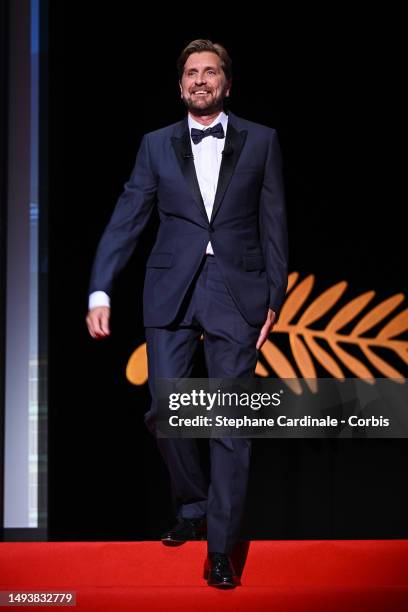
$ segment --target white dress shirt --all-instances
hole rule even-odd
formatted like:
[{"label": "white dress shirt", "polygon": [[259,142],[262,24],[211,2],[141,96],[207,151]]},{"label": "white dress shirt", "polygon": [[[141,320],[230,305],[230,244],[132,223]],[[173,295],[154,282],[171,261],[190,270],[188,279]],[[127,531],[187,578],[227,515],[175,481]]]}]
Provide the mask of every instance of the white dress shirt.
[{"label": "white dress shirt", "polygon": [[[202,139],[200,143],[196,144],[192,143],[192,149],[194,157],[194,164],[201,193],[209,221],[210,220],[214,203],[223,151],[225,143],[225,137],[228,120],[228,116],[222,111],[213,122],[209,126],[204,126],[188,115],[188,119],[189,129],[194,128],[202,130],[215,125],[221,121],[224,131],[224,138],[219,139],[212,136],[208,136]],[[210,240],[206,249],[206,253],[214,254]]]},{"label": "white dress shirt", "polygon": [[[206,212],[209,220],[210,220],[214,203],[222,157],[222,152],[225,145],[225,135],[227,130],[228,116],[222,111],[209,126],[205,126],[199,123],[188,114],[188,123],[190,135],[191,135],[191,128],[203,130],[213,126],[221,121],[224,131],[224,138],[217,138],[210,135],[202,139],[200,143],[195,144],[191,141],[192,150],[194,158],[194,163],[197,177]],[[89,309],[101,306],[106,306],[110,307],[110,298],[104,291],[93,291],[89,297]],[[211,242],[209,241],[206,248],[206,253],[213,254]]]}]

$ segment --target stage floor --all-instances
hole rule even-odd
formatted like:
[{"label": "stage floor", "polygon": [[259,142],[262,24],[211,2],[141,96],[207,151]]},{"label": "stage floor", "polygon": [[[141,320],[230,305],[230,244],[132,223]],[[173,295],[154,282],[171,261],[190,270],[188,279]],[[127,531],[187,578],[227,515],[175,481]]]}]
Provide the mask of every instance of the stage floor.
[{"label": "stage floor", "polygon": [[[253,541],[242,545],[234,559],[241,576],[242,585],[233,590],[223,591],[208,587],[202,576],[207,542],[190,542],[175,548],[164,547],[160,542],[16,542],[0,543],[0,591],[76,591],[76,610],[86,611],[99,610],[114,612],[121,610],[149,611],[154,610],[190,610],[197,612],[212,609],[226,611],[252,610],[335,612],[369,611],[402,612],[408,609],[408,540],[284,540],[278,541]],[[19,610],[32,608],[19,606]]]}]

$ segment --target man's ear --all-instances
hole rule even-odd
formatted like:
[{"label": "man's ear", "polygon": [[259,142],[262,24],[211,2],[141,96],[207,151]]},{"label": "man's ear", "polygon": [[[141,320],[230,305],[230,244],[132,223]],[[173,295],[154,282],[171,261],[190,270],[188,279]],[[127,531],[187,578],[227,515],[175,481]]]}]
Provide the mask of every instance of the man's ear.
[{"label": "man's ear", "polygon": [[225,98],[226,97],[229,97],[231,88],[232,86],[232,80],[230,80],[227,85],[226,94]]}]

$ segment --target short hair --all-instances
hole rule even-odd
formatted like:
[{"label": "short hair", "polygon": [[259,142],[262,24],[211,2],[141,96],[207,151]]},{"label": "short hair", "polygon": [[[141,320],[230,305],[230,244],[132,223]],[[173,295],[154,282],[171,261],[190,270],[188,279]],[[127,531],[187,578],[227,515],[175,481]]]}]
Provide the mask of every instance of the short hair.
[{"label": "short hair", "polygon": [[227,80],[231,80],[232,76],[232,61],[226,49],[220,43],[214,43],[210,40],[206,39],[196,39],[198,40],[191,41],[182,51],[177,61],[177,68],[180,81],[181,80],[184,70],[185,63],[190,55],[194,53],[199,53],[205,51],[215,53],[220,59],[220,63]]}]

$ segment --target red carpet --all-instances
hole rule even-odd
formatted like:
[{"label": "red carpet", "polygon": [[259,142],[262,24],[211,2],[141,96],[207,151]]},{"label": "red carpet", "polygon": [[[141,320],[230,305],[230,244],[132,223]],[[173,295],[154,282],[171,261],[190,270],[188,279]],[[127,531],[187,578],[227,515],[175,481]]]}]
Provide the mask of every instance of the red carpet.
[{"label": "red carpet", "polygon": [[[255,541],[250,543],[246,561],[242,574],[242,585],[233,590],[223,591],[208,587],[202,576],[203,564],[206,548],[206,542],[191,542],[176,548],[167,548],[159,542],[86,542],[0,543],[0,590],[76,590],[77,605],[68,609],[87,611],[99,610],[114,612],[122,610],[148,611],[152,610],[233,611],[281,611],[346,612],[408,611],[408,540],[334,540],[292,541]],[[36,609],[18,605],[18,609]]]}]

